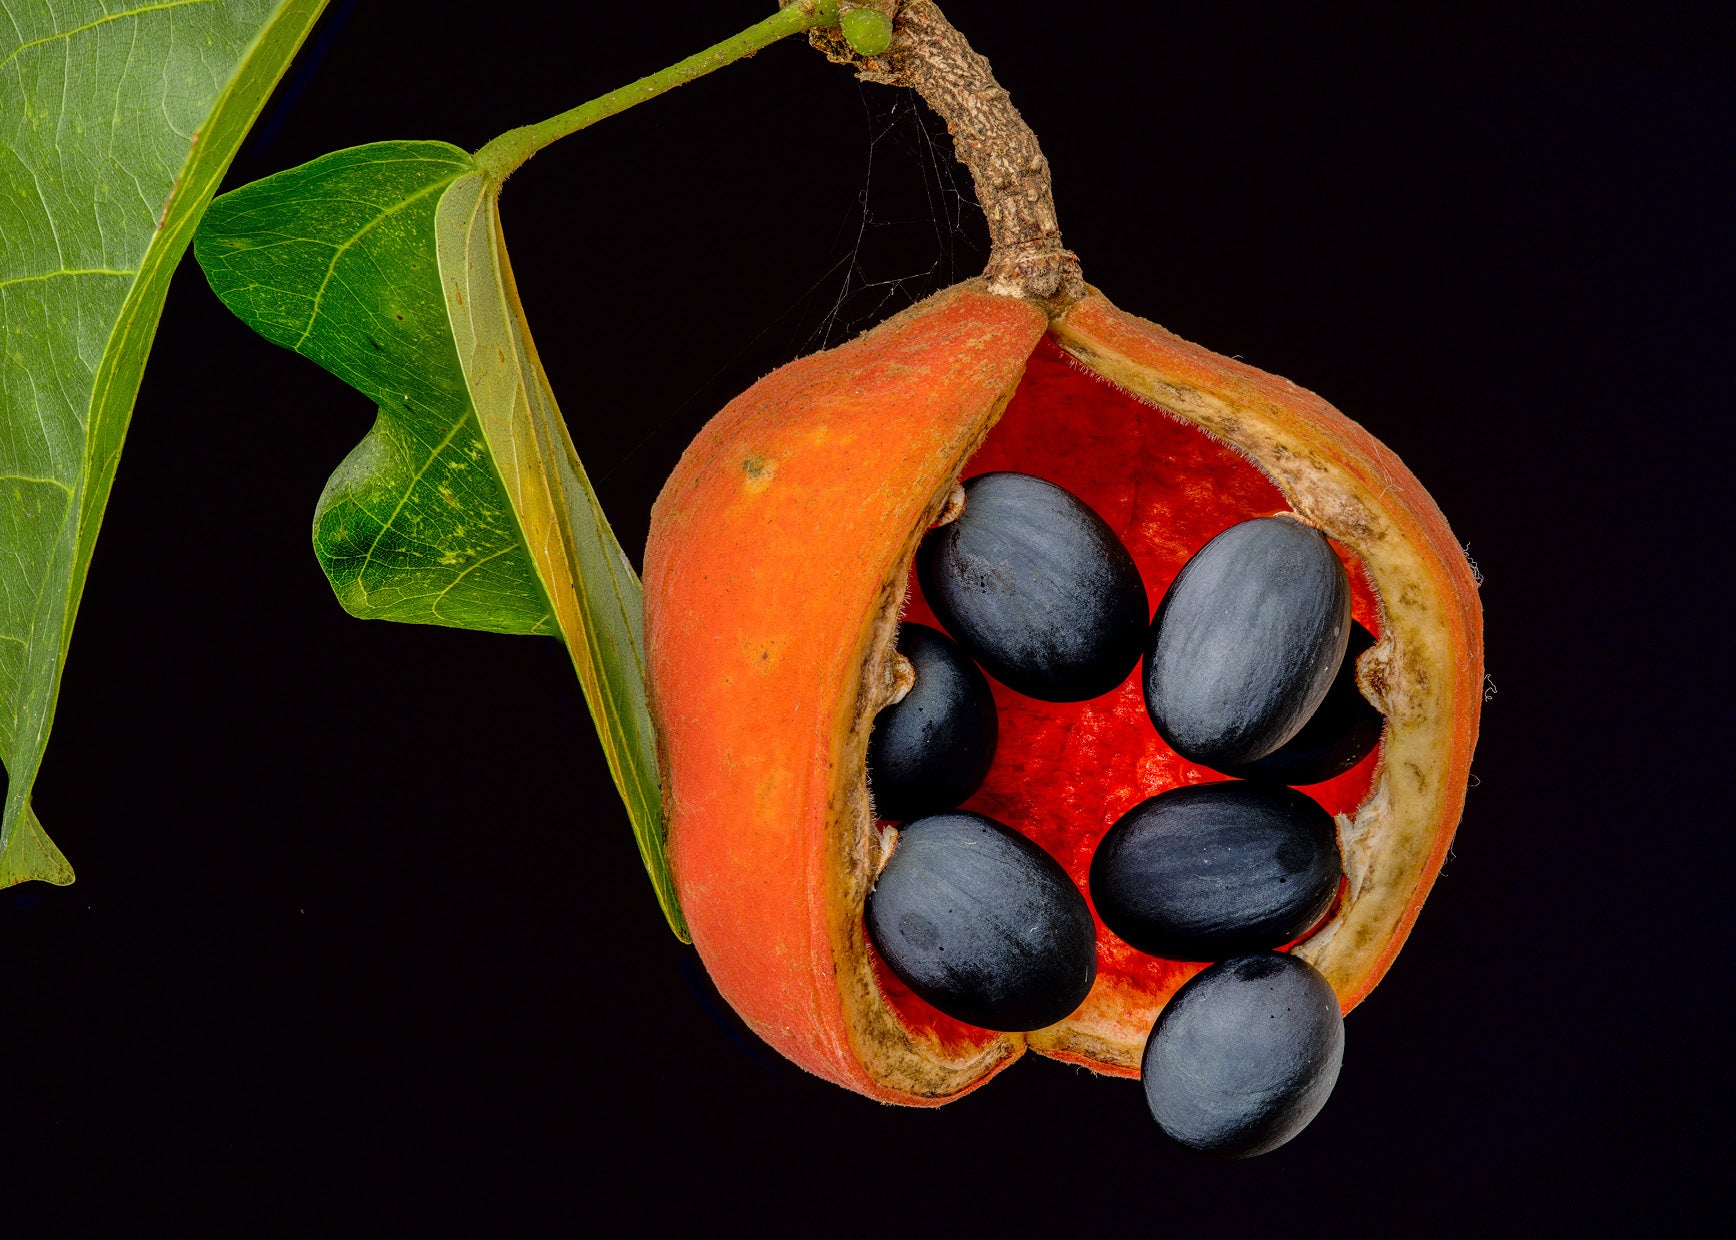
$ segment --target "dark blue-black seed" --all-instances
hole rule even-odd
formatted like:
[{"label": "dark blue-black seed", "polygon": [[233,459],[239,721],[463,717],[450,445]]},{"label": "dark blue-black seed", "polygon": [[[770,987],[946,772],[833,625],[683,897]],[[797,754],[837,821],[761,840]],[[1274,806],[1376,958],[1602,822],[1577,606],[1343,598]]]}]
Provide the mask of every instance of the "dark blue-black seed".
[{"label": "dark blue-black seed", "polygon": [[1099,696],[1119,685],[1141,656],[1149,615],[1147,595],[1133,558],[1108,524],[1080,499],[1058,486],[1026,474],[1003,472],[980,475],[965,484],[965,508],[959,519],[929,532],[915,561],[926,600],[945,628],[988,673],[1019,693],[1045,701],[1079,701]]},{"label": "dark blue-black seed", "polygon": [[1385,719],[1360,692],[1356,682],[1356,660],[1375,644],[1371,632],[1353,621],[1344,660],[1324,700],[1301,730],[1278,750],[1252,763],[1231,768],[1226,773],[1249,779],[1261,779],[1289,785],[1309,785],[1329,780],[1353,768],[1378,746]]},{"label": "dark blue-black seed", "polygon": [[1287,518],[1262,518],[1239,523],[1215,537],[1185,565],[1168,590],[1153,623],[1144,666],[1145,706],[1162,737],[1184,758],[1220,770],[1249,763],[1276,751],[1299,731],[1323,701],[1344,658],[1350,623],[1350,589],[1346,571],[1323,534]]},{"label": "dark blue-black seed", "polygon": [[1271,1151],[1297,1135],[1323,1107],[1338,1077],[1343,1055],[1344,1027],[1337,999],[1328,981],[1310,965],[1290,954],[1262,953],[1233,957],[1204,970],[1178,990],[1161,1014],[1147,1042],[1141,1066],[1142,1083],[1152,1115],[1169,1137],[1196,1153],[1226,1158],[1246,1158]]},{"label": "dark blue-black seed", "polygon": [[1035,844],[992,819],[959,810],[911,821],[899,829],[897,847],[867,900],[864,919],[868,934],[888,967],[916,993],[944,1013],[982,1028],[1028,1032],[1066,1018],[1084,999],[1096,975],[1095,926],[1084,897],[1055,860]]},{"label": "dark blue-black seed", "polygon": [[883,709],[874,721],[867,752],[869,784],[878,818],[900,820],[955,807],[978,789],[992,765],[998,737],[998,717],[990,686],[980,670],[943,633],[924,625],[908,621],[900,626],[896,649],[911,663],[916,682],[903,699]]},{"label": "dark blue-black seed", "polygon": [[1102,838],[1092,859],[1089,881],[1092,901],[1107,928],[1139,950],[1173,960],[1204,961],[1281,946],[1302,934],[1328,910],[1341,882],[1342,867],[1333,818],[1309,796],[1284,786],[1242,781],[1178,787],[1145,800],[1123,815]]}]

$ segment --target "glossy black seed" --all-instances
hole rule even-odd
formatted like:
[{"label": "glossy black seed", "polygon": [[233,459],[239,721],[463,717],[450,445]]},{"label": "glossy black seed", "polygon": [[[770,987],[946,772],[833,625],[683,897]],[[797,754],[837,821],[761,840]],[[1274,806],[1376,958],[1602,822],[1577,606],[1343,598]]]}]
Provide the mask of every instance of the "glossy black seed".
[{"label": "glossy black seed", "polygon": [[1169,1137],[1197,1153],[1226,1158],[1245,1158],[1271,1151],[1297,1135],[1323,1107],[1338,1077],[1344,1046],[1344,1023],[1332,987],[1316,969],[1291,954],[1261,953],[1234,957],[1208,968],[1179,989],[1161,1014],[1146,1045],[1140,1071],[1151,1113]]},{"label": "glossy black seed", "polygon": [[1046,701],[1079,701],[1098,696],[1119,685],[1139,659],[1149,616],[1147,597],[1135,563],[1112,529],[1089,507],[1065,489],[1026,474],[1003,472],[980,475],[965,484],[965,512],[955,521],[929,532],[917,555],[918,574],[927,602],[950,634],[991,675],[1020,693]]},{"label": "glossy black seed", "polygon": [[1347,574],[1323,534],[1299,522],[1283,518],[1263,518],[1239,523],[1215,537],[1184,566],[1165,596],[1153,623],[1143,671],[1146,708],[1161,735],[1182,757],[1221,770],[1255,761],[1277,750],[1300,730],[1323,700],[1343,660],[1350,624],[1350,590]]},{"label": "glossy black seed", "polygon": [[1371,632],[1353,621],[1346,653],[1330,689],[1312,717],[1294,737],[1276,751],[1252,763],[1232,768],[1225,772],[1242,778],[1266,780],[1289,785],[1308,785],[1334,778],[1354,767],[1379,745],[1385,718],[1365,698],[1356,685],[1356,660],[1375,644]]},{"label": "glossy black seed", "polygon": [[1001,824],[978,814],[957,811],[914,820],[900,829],[896,849],[868,899],[865,911],[866,930],[885,962],[912,990],[944,1013],[986,1029],[1025,1032],[1052,1024],[1075,1010],[1089,991],[1096,973],[1095,929],[1085,898],[1055,860],[1035,844]]},{"label": "glossy black seed", "polygon": [[1139,950],[1173,960],[1204,961],[1281,946],[1302,934],[1327,911],[1339,887],[1342,870],[1334,819],[1310,797],[1284,786],[1239,781],[1174,788],[1142,802],[1122,816],[1102,839],[1093,857],[1089,881],[1092,900],[1106,927]]},{"label": "glossy black seed", "polygon": [[990,686],[980,670],[942,632],[908,621],[900,626],[896,649],[913,665],[915,684],[902,700],[882,710],[874,721],[867,752],[869,783],[878,817],[899,820],[955,807],[978,789],[992,765],[998,737],[998,717]]}]

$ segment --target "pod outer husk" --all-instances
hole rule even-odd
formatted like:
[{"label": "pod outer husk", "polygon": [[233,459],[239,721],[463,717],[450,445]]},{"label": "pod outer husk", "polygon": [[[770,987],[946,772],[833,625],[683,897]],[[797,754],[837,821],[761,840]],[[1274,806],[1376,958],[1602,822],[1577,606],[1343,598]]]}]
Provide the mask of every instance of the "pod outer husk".
[{"label": "pod outer husk", "polygon": [[1388,448],[1321,398],[1287,381],[1184,341],[1156,325],[1123,312],[1095,293],[1069,309],[1053,329],[1061,346],[1090,369],[1244,452],[1270,476],[1301,516],[1360,558],[1381,600],[1381,641],[1358,662],[1358,685],[1387,718],[1380,775],[1357,814],[1339,823],[1350,888],[1335,918],[1296,950],[1330,980],[1346,1012],[1369,993],[1397,955],[1438,873],[1462,814],[1483,699],[1482,613],[1476,583],[1464,553],[1430,495]]},{"label": "pod outer husk", "polygon": [[891,655],[909,564],[959,472],[1010,398],[1047,322],[1038,308],[967,285],[948,290],[843,347],[793,362],[756,384],[717,415],[686,450],[653,509],[644,574],[649,693],[660,742],[672,868],[695,945],[719,990],[758,1034],[797,1064],[841,1085],[890,1102],[938,1102],[981,1083],[1023,1049],[1017,1036],[990,1034],[952,1045],[914,1041],[881,999],[870,964],[861,915],[880,845],[866,791],[865,748],[874,716],[891,686]]},{"label": "pod outer husk", "polygon": [[1472,576],[1458,544],[1422,486],[1387,449],[1317,396],[1120,312],[1095,291],[1050,322],[1035,304],[998,296],[976,280],[942,292],[845,346],[786,365],[732,402],[690,444],[655,505],[645,559],[647,680],[659,740],[672,869],[695,945],[720,991],[759,1035],[804,1069],[874,1098],[911,1105],[937,1105],[980,1085],[1029,1047],[1104,1072],[1136,1076],[1144,1038],[1169,995],[1136,993],[1103,981],[1069,1020],[1032,1034],[944,1034],[906,1028],[879,991],[862,927],[862,906],[882,856],[864,776],[868,730],[891,685],[891,655],[908,572],[918,542],[1017,387],[1026,361],[1045,331],[1082,366],[1240,450],[1273,479],[1295,511],[1360,557],[1381,598],[1381,641],[1359,663],[1359,685],[1388,718],[1380,771],[1364,804],[1338,821],[1349,886],[1333,918],[1296,951],[1327,975],[1347,1012],[1374,986],[1399,950],[1442,863],[1462,809],[1482,698],[1481,613]]}]

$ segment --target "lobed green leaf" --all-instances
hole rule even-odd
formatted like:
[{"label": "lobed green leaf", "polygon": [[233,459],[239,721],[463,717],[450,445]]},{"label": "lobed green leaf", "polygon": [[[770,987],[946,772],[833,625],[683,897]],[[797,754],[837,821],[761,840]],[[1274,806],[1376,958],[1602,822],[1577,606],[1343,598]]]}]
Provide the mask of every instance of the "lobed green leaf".
[{"label": "lobed green leaf", "polygon": [[332,476],[316,509],[313,545],[342,605],[355,616],[515,633],[554,633],[553,613],[522,541],[483,438],[453,343],[432,240],[435,212],[446,188],[476,167],[467,153],[440,142],[385,142],[339,151],[225,194],[212,206],[195,242],[196,255],[216,295],[261,336],[309,357],[380,407],[374,427]]},{"label": "lobed green leaf", "polygon": [[342,605],[357,616],[517,633],[556,633],[565,641],[660,903],[676,935],[687,938],[666,861],[655,740],[645,700],[640,583],[601,511],[536,354],[511,275],[496,208],[499,185],[458,148],[435,142],[385,142],[336,152],[218,198],[200,231],[195,252],[216,294],[264,337],[313,359],[378,406],[375,426],[332,476],[315,514],[314,548]]}]

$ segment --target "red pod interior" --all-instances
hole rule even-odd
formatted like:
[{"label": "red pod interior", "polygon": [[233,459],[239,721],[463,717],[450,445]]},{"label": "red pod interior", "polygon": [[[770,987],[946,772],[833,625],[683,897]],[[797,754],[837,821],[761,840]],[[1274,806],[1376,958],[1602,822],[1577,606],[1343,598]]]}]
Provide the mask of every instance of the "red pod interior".
[{"label": "red pod interior", "polygon": [[[1267,476],[1232,448],[1076,365],[1047,336],[1040,342],[1006,411],[962,473],[965,478],[1002,469],[1028,473],[1062,486],[1087,503],[1117,532],[1136,562],[1154,610],[1186,561],[1219,532],[1242,520],[1288,512],[1290,506]],[[999,713],[1000,739],[994,765],[983,787],[962,806],[1005,823],[1047,849],[1086,894],[1091,855],[1108,828],[1134,804],[1175,786],[1220,781],[1228,777],[1180,758],[1159,736],[1145,711],[1138,666],[1115,690],[1084,703],[1048,703],[1025,697],[990,679]],[[1164,960],[1135,950],[1098,922],[1098,988],[1122,985],[1156,997],[1166,996],[1205,965]],[[883,992],[906,1026],[961,1045],[980,1040],[981,1033],[937,1011],[901,983],[875,954],[874,967]],[[1303,790],[1334,815],[1355,811],[1372,788],[1379,749],[1349,771]],[[1354,619],[1380,637],[1378,603],[1359,561],[1334,544],[1350,573]],[[904,618],[939,627],[911,570]]]}]

